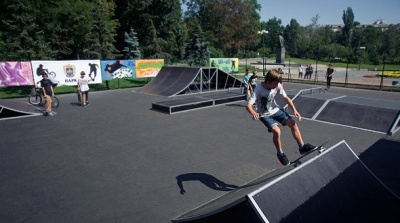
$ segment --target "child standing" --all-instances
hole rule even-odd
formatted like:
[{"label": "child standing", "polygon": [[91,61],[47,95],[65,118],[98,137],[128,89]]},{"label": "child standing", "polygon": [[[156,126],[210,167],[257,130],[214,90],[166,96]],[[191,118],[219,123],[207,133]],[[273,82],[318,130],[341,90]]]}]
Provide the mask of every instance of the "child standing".
[{"label": "child standing", "polygon": [[257,78],[258,78],[257,74],[257,70],[253,70],[253,74],[252,75],[249,79],[248,83],[250,91],[253,92],[257,85]]},{"label": "child standing", "polygon": [[43,70],[41,72],[43,78],[40,82],[41,88],[42,86],[43,95],[45,102],[45,108],[44,115],[47,116],[52,116],[56,114],[56,112],[53,112],[51,106],[52,101],[52,97],[54,97],[54,93],[53,84],[48,78],[48,74]]},{"label": "child standing", "polygon": [[247,68],[245,73],[243,77],[243,81],[245,86],[244,87],[244,92],[242,93],[247,94],[248,89],[248,85],[250,76],[249,72],[251,71]]},{"label": "child standing", "polygon": [[[282,165],[288,165],[289,161],[283,151],[281,140],[281,131],[278,125],[278,122],[284,126],[287,125],[291,130],[293,138],[295,139],[299,147],[299,152],[303,154],[315,148],[313,145],[304,143],[299,129],[296,123],[289,114],[279,108],[275,101],[275,97],[278,93],[281,95],[292,110],[295,116],[301,121],[301,116],[296,109],[291,99],[287,95],[282,84],[282,78],[278,71],[273,69],[266,74],[264,82],[254,90],[246,106],[247,111],[249,112],[253,120],[260,120],[268,129],[268,131],[273,133],[273,142],[277,151],[277,156]],[[256,102],[257,112],[252,108],[254,103]]]},{"label": "child standing", "polygon": [[78,92],[80,92],[81,98],[81,103],[84,108],[85,106],[89,104],[88,100],[89,82],[90,80],[86,77],[85,76],[85,72],[83,71],[82,70],[80,78],[78,79],[78,83],[77,88],[78,86]]},{"label": "child standing", "polygon": [[330,89],[331,82],[334,71],[333,67],[332,69],[332,64],[329,64],[329,68],[328,66],[325,77],[327,80],[327,88],[325,89]]}]

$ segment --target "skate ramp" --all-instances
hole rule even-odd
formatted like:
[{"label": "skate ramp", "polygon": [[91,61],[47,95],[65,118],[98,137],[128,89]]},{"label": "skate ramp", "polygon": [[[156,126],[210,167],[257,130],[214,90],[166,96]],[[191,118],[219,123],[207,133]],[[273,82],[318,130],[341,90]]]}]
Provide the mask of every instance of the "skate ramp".
[{"label": "skate ramp", "polygon": [[399,129],[400,101],[390,101],[347,96],[338,98],[329,102],[324,108],[316,117],[317,120],[336,123],[344,125],[353,126],[364,129],[367,129],[384,133],[391,135]]},{"label": "skate ramp", "polygon": [[400,199],[393,191],[381,182],[355,154],[345,141],[341,141],[320,155],[312,157],[296,168],[291,165],[269,173],[253,182],[232,191],[223,196],[172,220],[172,222],[312,222],[396,222],[400,217]]},{"label": "skate ramp", "polygon": [[18,101],[14,101],[11,99],[0,99],[0,120],[4,120],[8,119],[25,117],[32,116],[42,115],[42,111],[38,108],[31,105],[26,102]]},{"label": "skate ramp", "polygon": [[345,126],[391,135],[400,129],[400,101],[382,100],[359,97],[327,93],[322,91],[319,93],[304,94],[302,91],[293,97],[293,102],[301,115],[305,118],[317,121],[332,123]]},{"label": "skate ramp", "polygon": [[218,69],[214,68],[190,67],[172,67],[164,66],[153,80],[142,88],[140,92],[144,93],[168,97],[180,94],[198,93],[210,91],[227,90],[231,88],[241,88],[243,84],[242,81]]},{"label": "skate ramp", "polygon": [[200,72],[200,68],[196,67],[168,67],[164,66],[153,80],[142,88],[141,92],[145,93],[163,96],[172,96],[178,94],[186,88],[193,82]]}]

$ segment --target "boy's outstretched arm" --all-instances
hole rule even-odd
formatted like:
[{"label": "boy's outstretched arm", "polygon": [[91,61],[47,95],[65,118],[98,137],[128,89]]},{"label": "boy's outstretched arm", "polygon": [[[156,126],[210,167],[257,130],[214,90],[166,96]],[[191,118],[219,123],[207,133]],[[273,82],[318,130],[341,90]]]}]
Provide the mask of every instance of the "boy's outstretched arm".
[{"label": "boy's outstretched arm", "polygon": [[252,104],[248,103],[247,102],[246,109],[252,117],[253,120],[258,120],[260,115],[260,114],[256,112],[253,108]]},{"label": "boy's outstretched arm", "polygon": [[298,112],[292,100],[291,100],[288,96],[284,98],[286,102],[292,110],[294,115],[296,116],[294,117],[297,117],[300,122],[302,118],[301,116]]}]

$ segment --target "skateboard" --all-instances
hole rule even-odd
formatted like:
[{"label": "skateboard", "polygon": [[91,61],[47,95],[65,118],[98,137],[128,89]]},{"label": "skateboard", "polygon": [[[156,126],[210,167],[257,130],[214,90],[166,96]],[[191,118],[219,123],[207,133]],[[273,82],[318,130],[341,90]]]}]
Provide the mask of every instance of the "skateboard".
[{"label": "skateboard", "polygon": [[324,146],[330,141],[330,138],[328,139],[323,143],[321,145],[317,146],[313,149],[302,155],[298,158],[294,160],[289,163],[291,166],[293,163],[294,167],[296,167],[302,164],[301,159],[310,154],[314,152],[314,151],[318,151],[318,155],[319,154],[323,153],[326,149]]},{"label": "skateboard", "polygon": [[81,94],[78,90],[77,95],[79,103],[81,103]]}]

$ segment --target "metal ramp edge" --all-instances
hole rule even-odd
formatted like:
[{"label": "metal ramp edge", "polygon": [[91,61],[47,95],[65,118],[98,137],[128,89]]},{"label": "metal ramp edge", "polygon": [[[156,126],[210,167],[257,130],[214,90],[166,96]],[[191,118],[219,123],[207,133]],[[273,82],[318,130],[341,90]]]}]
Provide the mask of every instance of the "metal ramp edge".
[{"label": "metal ramp edge", "polygon": [[[313,218],[314,211],[319,219],[311,222],[321,222],[321,218],[337,218],[328,222],[334,222],[339,219],[349,220],[352,216],[354,210],[350,210],[342,216],[338,214],[347,209],[356,209],[357,200],[351,200],[349,204],[345,202],[339,213],[326,215],[335,211],[334,207],[323,208],[324,203],[333,206],[338,204],[329,204],[331,200],[336,199],[348,198],[353,199],[352,190],[357,190],[357,187],[363,188],[354,194],[354,199],[373,199],[358,206],[375,209],[375,204],[379,204],[385,215],[384,219],[395,219],[400,216],[400,213],[393,211],[400,207],[400,198],[383,183],[358,157],[343,139],[320,155],[312,157],[296,168],[290,166],[277,169],[281,171],[277,174],[276,170],[270,172],[254,181],[229,192],[213,200],[171,220],[173,222],[228,222],[236,219],[227,219],[230,215],[238,216],[245,215],[252,216],[257,215],[257,220],[251,218],[251,222],[280,222],[287,217],[301,220],[302,206],[306,205],[323,206],[311,209],[313,214],[308,213],[304,217]],[[381,219],[380,212],[364,212],[362,208],[355,213],[362,219]],[[244,207],[244,203],[253,208],[244,210],[233,209],[238,206]],[[333,188],[341,190],[335,193],[345,192],[345,195],[339,195],[329,191]],[[349,179],[354,186],[348,187],[345,179]],[[274,177],[264,178],[272,173]],[[371,198],[371,194],[379,195]],[[357,185],[360,181],[363,185]],[[224,216],[219,218],[214,216]]]},{"label": "metal ramp edge", "polygon": [[43,115],[42,110],[34,106],[29,104],[26,102],[15,101],[11,101],[8,99],[0,99],[0,120],[5,120],[19,118]]}]

